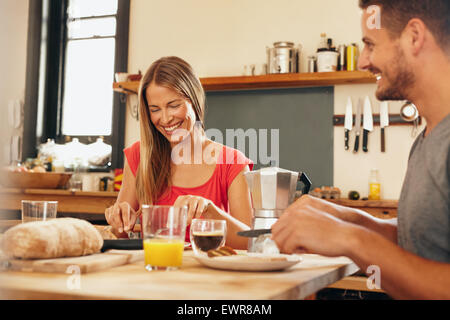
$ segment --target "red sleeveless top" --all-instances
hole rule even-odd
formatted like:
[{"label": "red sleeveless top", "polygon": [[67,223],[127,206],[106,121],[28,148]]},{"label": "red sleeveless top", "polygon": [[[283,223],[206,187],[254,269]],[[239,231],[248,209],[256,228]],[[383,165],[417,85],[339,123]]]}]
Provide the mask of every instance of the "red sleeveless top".
[{"label": "red sleeveless top", "polygon": [[[246,158],[244,154],[238,150],[223,145],[214,171],[212,175],[206,182],[199,186],[190,188],[171,186],[169,190],[160,198],[155,203],[155,205],[173,205],[177,198],[182,195],[196,195],[210,200],[218,207],[227,212],[229,211],[228,197],[227,193],[230,186],[236,176],[248,165],[251,171],[253,167],[253,163],[250,159]],[[140,160],[140,141],[137,141],[129,147],[123,150],[129,166],[135,177],[136,175]],[[186,231],[186,241],[189,242],[189,226]]]}]

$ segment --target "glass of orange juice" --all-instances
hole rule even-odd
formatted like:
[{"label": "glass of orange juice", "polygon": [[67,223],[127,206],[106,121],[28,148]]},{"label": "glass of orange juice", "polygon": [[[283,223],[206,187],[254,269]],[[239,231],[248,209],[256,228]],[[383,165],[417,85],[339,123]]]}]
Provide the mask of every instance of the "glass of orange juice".
[{"label": "glass of orange juice", "polygon": [[143,241],[145,264],[145,268],[149,271],[160,270],[164,270],[168,271],[177,269],[181,266],[184,247],[184,242],[186,229],[187,211],[187,206],[179,207],[167,206],[142,205],[142,221]]}]

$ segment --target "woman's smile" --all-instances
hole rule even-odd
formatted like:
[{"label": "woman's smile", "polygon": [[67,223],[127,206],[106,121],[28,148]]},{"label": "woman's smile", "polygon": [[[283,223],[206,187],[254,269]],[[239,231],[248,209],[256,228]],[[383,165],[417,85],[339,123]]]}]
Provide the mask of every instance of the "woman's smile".
[{"label": "woman's smile", "polygon": [[168,135],[172,135],[176,129],[180,128],[182,126],[183,122],[184,121],[182,121],[170,126],[160,126],[164,132]]}]

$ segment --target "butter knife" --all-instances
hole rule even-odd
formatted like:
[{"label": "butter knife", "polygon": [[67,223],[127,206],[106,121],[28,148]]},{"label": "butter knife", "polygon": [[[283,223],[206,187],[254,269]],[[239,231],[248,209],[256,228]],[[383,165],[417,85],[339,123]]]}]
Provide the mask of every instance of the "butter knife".
[{"label": "butter knife", "polygon": [[249,238],[257,237],[263,234],[269,234],[271,233],[271,229],[251,229],[253,230],[241,231],[237,232],[237,235],[245,237],[251,237]]}]

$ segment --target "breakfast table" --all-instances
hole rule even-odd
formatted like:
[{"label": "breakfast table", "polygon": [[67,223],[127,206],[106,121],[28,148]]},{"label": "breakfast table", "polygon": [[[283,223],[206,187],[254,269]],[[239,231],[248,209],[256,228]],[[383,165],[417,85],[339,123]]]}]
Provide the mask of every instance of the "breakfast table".
[{"label": "breakfast table", "polygon": [[358,271],[358,267],[349,259],[345,257],[339,257],[331,258],[313,254],[302,254],[300,262],[286,269],[278,271],[246,271],[224,270],[209,268],[198,262],[194,255],[193,251],[188,250],[183,253],[183,264],[178,270],[170,271],[147,271],[144,267],[144,259],[143,255],[131,262],[123,265],[104,269],[96,272],[78,273],[71,272],[61,273],[16,271],[8,270],[0,272],[0,299],[121,299],[134,300],[139,299],[162,300],[280,300],[303,299],[347,276],[353,274]]}]

